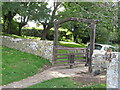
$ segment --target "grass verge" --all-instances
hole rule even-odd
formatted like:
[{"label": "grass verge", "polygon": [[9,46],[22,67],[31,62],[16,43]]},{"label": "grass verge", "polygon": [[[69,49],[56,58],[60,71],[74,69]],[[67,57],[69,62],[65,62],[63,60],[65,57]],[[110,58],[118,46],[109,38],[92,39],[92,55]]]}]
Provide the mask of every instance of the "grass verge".
[{"label": "grass verge", "polygon": [[72,42],[69,42],[59,41],[59,45],[67,47],[76,48],[85,48],[85,44],[80,44]]},{"label": "grass verge", "polygon": [[51,65],[49,61],[49,60],[42,58],[38,56],[34,55],[19,51],[18,50],[5,47],[2,47],[1,45],[0,49],[2,49],[2,85],[4,85],[15,81],[19,81],[20,80],[29,77],[27,76],[31,76],[35,74],[40,71],[41,71],[42,67],[45,65]]},{"label": "grass verge", "polygon": [[91,87],[91,89],[96,88],[98,90],[102,90],[100,89],[105,90],[106,90],[106,85],[104,84],[96,84],[88,86],[84,87],[80,87],[83,89],[89,90]]},{"label": "grass verge", "polygon": [[89,90],[95,88],[102,88],[102,90],[104,90],[106,86],[104,85],[106,84],[96,84],[85,87],[83,87],[79,84],[83,82],[76,82],[70,79],[72,78],[68,77],[63,77],[61,78],[55,78],[45,81],[42,82],[31,86],[27,88],[80,88],[84,89],[84,88]]},{"label": "grass verge", "polygon": [[27,88],[74,88],[78,87],[77,83],[76,83],[69,79],[71,78],[68,77],[65,77],[61,78],[55,78],[45,81],[42,82],[31,86]]}]

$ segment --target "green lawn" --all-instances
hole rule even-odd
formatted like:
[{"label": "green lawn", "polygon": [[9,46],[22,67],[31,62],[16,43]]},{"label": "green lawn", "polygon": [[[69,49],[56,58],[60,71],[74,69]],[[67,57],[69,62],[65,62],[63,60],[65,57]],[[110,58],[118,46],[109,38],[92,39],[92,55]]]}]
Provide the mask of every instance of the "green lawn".
[{"label": "green lawn", "polygon": [[102,90],[100,89],[105,90],[106,90],[106,85],[104,84],[96,84],[88,86],[84,87],[80,87],[85,89],[88,90],[89,90],[89,88],[93,89],[91,88],[97,88],[97,90]]},{"label": "green lawn", "polygon": [[59,45],[67,47],[76,48],[85,48],[85,44],[80,44],[72,42],[69,42],[59,41]]},{"label": "green lawn", "polygon": [[74,88],[78,87],[78,84],[77,83],[72,81],[72,80],[69,79],[71,78],[65,77],[63,78],[55,78],[45,81],[44,81],[41,83],[39,83],[29,87],[27,88]]},{"label": "green lawn", "polygon": [[13,49],[5,47],[0,47],[1,50],[2,48],[2,85],[4,85],[15,81],[19,81],[20,80],[29,77],[27,76],[31,76],[35,74],[40,71],[41,71],[42,67],[46,64],[47,65],[51,65],[49,61],[50,60],[45,59],[35,55],[30,54],[23,52]]},{"label": "green lawn", "polygon": [[72,79],[68,77],[63,77],[65,78],[55,78],[45,81],[42,82],[31,86],[27,88],[90,88],[88,90],[91,88],[104,88],[101,90],[105,89],[106,85],[105,87],[105,84],[96,84],[85,87],[82,87],[80,83],[82,82],[76,82],[72,80]]}]

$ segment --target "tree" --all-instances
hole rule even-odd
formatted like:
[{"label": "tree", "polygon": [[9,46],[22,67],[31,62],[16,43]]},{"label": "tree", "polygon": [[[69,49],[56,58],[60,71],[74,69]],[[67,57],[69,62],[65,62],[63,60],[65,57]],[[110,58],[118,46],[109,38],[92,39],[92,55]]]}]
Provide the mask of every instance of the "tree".
[{"label": "tree", "polygon": [[20,15],[19,30],[19,34],[17,34],[21,36],[21,31],[22,27],[26,25],[28,21],[33,20],[35,20],[37,16],[40,20],[44,20],[47,16],[48,18],[48,14],[49,10],[47,12],[46,10],[47,6],[46,8],[47,3],[39,2],[23,2],[25,3],[21,3],[20,7],[21,5],[21,7],[18,14]]},{"label": "tree", "polygon": [[[18,35],[21,36],[21,31],[22,27],[26,25],[28,21],[33,20],[35,20],[37,16],[38,18],[39,16],[39,20],[44,20],[47,16],[48,18],[48,15],[49,9],[46,9],[47,3],[41,2],[5,2],[3,8],[3,12],[4,10],[3,15],[4,25],[4,29],[5,31],[5,26],[7,26],[7,34],[8,33],[10,33],[10,31],[12,24],[12,20],[14,19],[16,22],[17,20],[17,22],[19,26],[19,30]],[[16,15],[20,16],[15,19],[14,18]],[[7,22],[7,25],[6,24]]]},{"label": "tree", "polygon": [[3,30],[8,33],[11,33],[12,21],[14,17],[18,12],[18,10],[20,6],[20,4],[16,2],[17,3],[11,2],[3,2],[2,8],[2,12],[3,24]]},{"label": "tree", "polygon": [[[114,15],[116,11],[115,3],[109,2],[110,3],[104,2],[67,2],[63,4],[63,5],[65,9],[63,12],[59,12],[60,18],[58,19],[69,17],[76,17],[83,18],[92,19],[96,20],[96,19],[100,21],[97,23],[96,36],[96,41],[99,42],[103,43],[107,43],[109,35],[110,32],[114,30],[112,29],[115,28],[114,17]],[[80,32],[76,30],[79,35],[77,36],[81,37],[81,34],[80,33],[82,32],[82,36],[83,35],[87,34],[88,36],[82,39],[83,40],[88,40],[89,35],[88,33],[89,33],[89,28],[88,30],[87,24],[83,24],[75,22],[74,25],[77,25],[79,30],[83,30],[82,31]],[[72,21],[64,24],[63,23],[62,27],[65,28],[67,27],[70,31],[70,29],[73,25]],[[85,29],[87,30],[88,34],[87,32],[86,34]],[[73,33],[75,36],[74,32]]]},{"label": "tree", "polygon": [[[58,8],[60,6],[61,2],[54,2],[53,6],[54,7],[53,10],[52,9],[50,13],[48,13],[50,16],[48,18],[45,18],[45,20],[42,20],[38,18],[37,19],[39,23],[43,25],[42,37],[41,38],[42,40],[45,40],[47,37],[51,28],[53,27],[53,21],[57,18],[56,12],[57,12]],[[47,8],[46,8],[47,11]],[[50,14],[51,13],[51,14]]]},{"label": "tree", "polygon": [[0,1],[0,27],[1,29],[2,21],[2,17],[1,19],[2,15],[2,3]]},{"label": "tree", "polygon": [[2,3],[0,1],[0,25],[1,23],[2,17],[1,19],[2,15]]}]

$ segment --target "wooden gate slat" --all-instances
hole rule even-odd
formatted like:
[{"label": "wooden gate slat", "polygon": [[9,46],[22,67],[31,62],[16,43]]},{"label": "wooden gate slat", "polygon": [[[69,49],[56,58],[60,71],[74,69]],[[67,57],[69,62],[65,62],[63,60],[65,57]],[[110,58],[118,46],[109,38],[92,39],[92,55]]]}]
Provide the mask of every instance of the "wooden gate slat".
[{"label": "wooden gate slat", "polygon": [[[69,57],[58,57],[55,59],[67,59]],[[75,56],[75,58],[78,58],[85,57],[87,56]]]},{"label": "wooden gate slat", "polygon": [[75,59],[75,61],[86,61],[86,59]]},{"label": "wooden gate slat", "polygon": [[87,56],[75,56],[75,58],[85,57]]},{"label": "wooden gate slat", "polygon": [[56,63],[63,62],[68,62],[68,60],[62,60],[60,61],[56,61]]},{"label": "wooden gate slat", "polygon": [[62,54],[54,54],[58,56],[61,55],[70,55],[71,54],[76,55],[83,54],[87,54],[85,53],[66,53]]},{"label": "wooden gate slat", "polygon": [[54,48],[57,50],[86,50],[86,48]]}]

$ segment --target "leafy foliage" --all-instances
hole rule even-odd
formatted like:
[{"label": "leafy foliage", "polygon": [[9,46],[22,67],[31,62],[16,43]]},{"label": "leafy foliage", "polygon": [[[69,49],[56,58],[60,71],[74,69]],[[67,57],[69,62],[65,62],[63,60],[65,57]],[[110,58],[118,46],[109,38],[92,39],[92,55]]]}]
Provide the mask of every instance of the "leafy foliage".
[{"label": "leafy foliage", "polygon": [[[3,13],[2,11],[3,16],[4,24],[3,22],[4,26],[4,30],[7,30],[8,33],[11,33],[11,27],[13,24],[11,22],[13,19],[19,23],[17,23],[19,26],[19,33],[17,34],[21,35],[21,31],[22,27],[26,25],[28,21],[33,20],[35,20],[39,18],[41,20],[45,20],[49,18],[47,18],[49,15],[49,9],[47,9],[47,3],[39,2],[4,2],[3,5]],[[14,17],[17,15],[17,16],[15,19]],[[5,28],[6,27],[8,28]]]},{"label": "leafy foliage", "polygon": [[[118,9],[117,4],[118,3],[106,2],[67,2],[63,4],[64,8],[65,8],[64,11],[60,12],[59,13],[60,18],[59,19],[70,17],[76,17],[90,19],[96,20],[96,19],[100,21],[97,23],[96,34],[96,41],[99,42],[105,43],[109,41],[108,39],[110,32],[111,32],[116,29],[117,7]],[[89,26],[87,27],[88,24],[83,24],[76,22],[67,22],[62,25],[63,28],[68,28],[66,29],[71,30],[73,26],[74,27],[77,27],[78,29],[79,30],[75,30],[73,33],[74,36],[76,36],[74,33],[80,34],[78,35],[77,36],[78,38],[82,38],[82,42],[84,42],[86,40],[87,43],[89,39]],[[81,35],[85,35],[86,36],[81,36]]]}]

